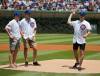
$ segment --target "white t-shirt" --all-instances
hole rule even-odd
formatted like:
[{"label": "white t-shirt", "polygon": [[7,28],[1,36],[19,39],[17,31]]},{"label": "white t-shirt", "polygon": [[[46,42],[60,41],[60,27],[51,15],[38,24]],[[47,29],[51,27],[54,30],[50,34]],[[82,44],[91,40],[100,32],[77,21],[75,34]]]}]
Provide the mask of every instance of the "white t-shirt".
[{"label": "white t-shirt", "polygon": [[88,30],[92,30],[91,29],[90,23],[85,20],[81,22],[79,21],[81,20],[78,20],[70,22],[70,25],[72,25],[74,29],[73,43],[77,43],[76,42],[80,44],[86,43],[86,41],[84,37],[82,36],[86,34]]},{"label": "white t-shirt", "polygon": [[26,38],[32,39],[33,37],[34,35],[35,37],[36,30],[35,30],[37,27],[35,19],[31,18],[30,19],[29,23],[25,18],[21,20],[20,23],[21,30],[24,34],[23,35],[24,39],[28,39]]},{"label": "white t-shirt", "polygon": [[16,39],[20,39],[21,37],[20,31],[19,22],[18,22],[14,19],[12,20],[7,24],[5,28],[11,29],[10,30],[12,34]]}]

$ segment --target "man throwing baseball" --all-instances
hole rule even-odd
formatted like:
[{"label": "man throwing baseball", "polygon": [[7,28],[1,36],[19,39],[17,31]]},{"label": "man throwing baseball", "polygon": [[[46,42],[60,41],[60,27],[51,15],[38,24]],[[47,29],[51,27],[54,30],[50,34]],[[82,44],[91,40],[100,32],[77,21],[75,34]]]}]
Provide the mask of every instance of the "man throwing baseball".
[{"label": "man throwing baseball", "polygon": [[28,54],[27,56],[28,52],[28,45],[29,45],[31,49],[32,47],[33,53],[33,65],[38,65],[36,66],[40,65],[37,61],[36,57],[37,59],[37,50],[35,46],[35,40],[36,28],[37,28],[35,19],[31,18],[30,15],[31,17],[31,12],[33,11],[29,10],[25,10],[24,14],[25,18],[23,18],[20,22],[21,33],[23,38],[24,48],[24,54],[25,62],[25,66],[28,66],[28,56],[27,58]]},{"label": "man throwing baseball", "polygon": [[[76,13],[74,12],[72,12],[69,17],[68,20],[68,24],[72,26],[73,26],[74,30],[73,43],[73,50],[76,61],[76,62],[72,68],[80,70],[82,70],[82,66],[81,68],[83,60],[85,51],[86,39],[91,32],[90,33],[91,29],[90,23],[85,20],[85,18],[86,12],[83,11],[82,13],[82,11],[78,14],[80,14],[80,18],[79,16],[80,19],[75,21],[71,21],[72,16]],[[79,55],[78,52],[78,47],[80,50]]]}]

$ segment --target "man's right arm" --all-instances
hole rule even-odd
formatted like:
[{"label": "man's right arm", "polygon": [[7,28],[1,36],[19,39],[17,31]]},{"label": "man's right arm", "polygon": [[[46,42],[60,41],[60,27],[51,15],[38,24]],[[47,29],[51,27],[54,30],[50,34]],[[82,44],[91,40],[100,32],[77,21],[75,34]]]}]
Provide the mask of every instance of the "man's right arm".
[{"label": "man's right arm", "polygon": [[6,25],[5,29],[7,32],[9,37],[12,38],[13,38],[12,32],[11,31],[11,27],[8,26],[10,25]]},{"label": "man's right arm", "polygon": [[72,12],[68,18],[68,19],[67,23],[71,25],[72,25],[72,20],[71,22],[72,17],[75,13],[76,12]]},{"label": "man's right arm", "polygon": [[22,21],[19,22],[20,32],[20,33],[23,38],[24,31],[23,33],[22,26]]}]

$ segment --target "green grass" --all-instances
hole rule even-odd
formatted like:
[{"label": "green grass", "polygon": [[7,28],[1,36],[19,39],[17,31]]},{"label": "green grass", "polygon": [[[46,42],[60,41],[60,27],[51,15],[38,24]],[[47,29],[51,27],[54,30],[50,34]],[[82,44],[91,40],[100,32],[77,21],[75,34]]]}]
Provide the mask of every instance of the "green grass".
[{"label": "green grass", "polygon": [[[31,76],[95,76],[93,75],[98,76],[100,76],[100,74],[70,74],[64,73],[66,74],[61,73],[57,74],[58,73],[51,73],[37,72],[32,72],[18,71],[8,70],[0,69],[0,75],[5,76],[28,76],[26,75]],[[49,50],[45,51],[39,51],[38,54],[38,60],[40,61],[44,60],[57,59],[72,59],[73,58],[73,54],[72,51],[57,50]],[[85,57],[85,59],[90,59],[88,60],[94,59],[99,60],[100,58],[100,52],[96,52],[92,51],[93,52],[87,51]],[[0,65],[4,64],[8,64],[8,54],[10,54],[6,51],[4,52],[0,52]],[[18,55],[17,62],[17,63],[21,63],[24,62],[23,53],[21,50]],[[32,61],[32,51],[30,51],[29,54],[29,61]]]},{"label": "green grass", "polygon": [[[40,61],[44,60],[57,59],[72,59],[73,58],[73,54],[72,51],[56,50],[48,50],[46,51],[38,51],[38,60]],[[100,60],[100,52],[91,51],[93,52],[89,51],[87,51],[85,57],[85,59],[90,59],[88,60],[92,59],[91,60],[93,59],[94,60]],[[4,64],[8,64],[8,57],[9,53],[5,51],[6,52],[0,52],[0,65]],[[18,55],[17,62],[20,63],[24,62],[23,53],[22,51],[18,53]],[[28,54],[29,58],[29,61],[32,61],[32,52],[31,50]]]},{"label": "green grass", "polygon": [[[72,44],[72,39],[73,35],[71,34],[38,34],[37,33],[36,38],[37,43],[46,44]],[[91,35],[87,38],[88,45],[89,44],[100,44],[100,35],[98,34],[93,34]],[[8,43],[9,42],[9,38],[8,38],[7,34],[3,33],[0,33],[0,43]]]},{"label": "green grass", "polygon": [[[72,44],[72,39],[73,35],[69,34],[38,34],[36,35],[37,43],[46,44]],[[8,70],[0,69],[0,76],[100,76],[100,74],[72,74],[70,73],[71,74],[64,73],[66,74],[61,73],[57,74],[58,73],[50,73],[36,72],[32,72],[18,71]],[[70,59],[74,58],[73,55],[72,51],[70,49],[69,51],[63,50],[50,50],[44,51],[39,50],[38,53],[38,60],[40,61],[54,59]],[[100,60],[100,52],[90,51],[86,51],[85,59],[90,60]],[[100,45],[100,35],[96,34],[93,34],[87,38],[88,45],[89,44],[93,44]],[[7,64],[9,63],[8,60],[9,51],[7,50],[5,51],[0,52],[0,65]],[[9,39],[8,41],[8,37],[7,34],[3,33],[0,33],[0,44],[8,43]],[[17,63],[21,63],[24,62],[24,58],[23,53],[22,51],[19,51],[17,61]],[[32,51],[29,51],[28,55],[29,57],[29,61],[32,61]]]},{"label": "green grass", "polygon": [[[58,73],[50,73],[36,72],[32,72],[18,71],[8,70],[0,69],[0,75],[5,76],[23,76],[21,75],[26,76],[67,76],[65,75],[72,76],[95,76],[93,75],[98,76],[100,76],[100,74],[70,74],[64,73],[66,74],[61,73],[57,74]],[[72,59],[73,58],[73,54],[72,51],[57,50],[56,51],[54,50],[49,50],[45,51],[39,51],[38,54],[38,60],[40,61],[44,60],[57,59]],[[100,52],[95,52],[91,51],[93,52],[87,51],[85,57],[85,59],[90,59],[88,60],[93,59],[100,60]],[[4,64],[8,64],[8,52],[6,51],[2,52],[0,52],[0,65]],[[18,55],[17,62],[17,63],[21,63],[24,62],[23,53],[21,50]],[[32,51],[30,51],[29,54],[29,61],[32,61]]]},{"label": "green grass", "polygon": [[60,74],[56,73],[47,73],[41,72],[43,73],[37,72],[29,72],[19,71],[5,70],[0,70],[0,75],[5,76],[100,76],[100,74],[73,74],[59,73]]}]

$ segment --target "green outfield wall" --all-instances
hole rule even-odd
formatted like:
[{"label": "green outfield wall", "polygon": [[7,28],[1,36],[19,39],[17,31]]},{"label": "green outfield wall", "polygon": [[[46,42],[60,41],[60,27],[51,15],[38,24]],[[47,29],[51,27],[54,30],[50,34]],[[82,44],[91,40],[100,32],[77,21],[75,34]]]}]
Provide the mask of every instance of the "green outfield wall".
[{"label": "green outfield wall", "polygon": [[[73,33],[73,28],[70,26],[68,26],[67,21],[68,17],[70,13],[71,12],[66,12],[62,11],[64,12],[50,11],[32,11],[32,12],[31,16],[36,19],[37,24],[38,28],[38,31],[36,32],[41,33]],[[86,15],[86,20],[88,20],[91,24],[93,29],[92,32],[96,33],[100,33],[100,13],[96,13],[88,12],[87,17]],[[7,10],[0,10],[0,32],[5,32],[4,28],[7,23],[12,19],[13,19],[13,12],[15,11]],[[73,20],[74,20],[78,19],[79,15],[77,12],[77,15],[73,16]],[[24,11],[19,11],[21,15],[21,19],[22,19],[24,15]]]}]

